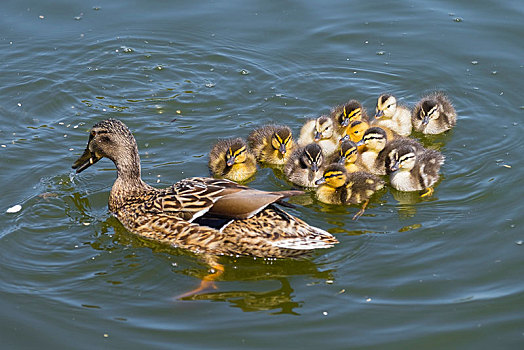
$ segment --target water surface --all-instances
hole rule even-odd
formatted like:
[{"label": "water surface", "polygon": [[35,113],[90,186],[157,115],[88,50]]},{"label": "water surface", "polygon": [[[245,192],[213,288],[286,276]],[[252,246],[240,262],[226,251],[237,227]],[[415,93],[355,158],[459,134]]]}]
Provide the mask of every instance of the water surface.
[{"label": "water surface", "polygon": [[[524,177],[519,163],[524,160],[522,137],[524,63],[522,45],[524,8],[520,1],[455,2],[451,1],[378,2],[332,1],[323,2],[205,1],[192,4],[180,1],[23,1],[5,1],[0,16],[0,178],[3,190],[0,205],[0,337],[7,348],[217,348],[425,348],[516,349],[524,342],[523,224],[521,202]],[[101,119],[112,117],[126,122],[138,140],[144,180],[160,188],[186,177],[207,175],[207,153],[217,138],[246,135],[256,126],[275,120],[288,125],[297,133],[304,120],[328,112],[331,107],[356,97],[371,111],[380,92],[390,92],[412,107],[425,92],[441,88],[451,97],[459,115],[457,127],[445,135],[422,138],[423,143],[437,147],[447,158],[434,196],[426,200],[387,188],[375,197],[359,221],[350,220],[358,208],[323,205],[304,195],[290,212],[337,235],[340,245],[302,260],[223,259],[226,270],[214,290],[192,301],[173,301],[173,297],[196,287],[208,268],[194,255],[140,239],[127,231],[107,211],[107,197],[115,176],[113,164],[105,159],[79,176],[72,176],[70,166],[86,146],[88,129]],[[270,168],[261,168],[250,186],[267,190],[290,189],[290,185]],[[11,215],[5,211],[18,203],[23,208]]]}]

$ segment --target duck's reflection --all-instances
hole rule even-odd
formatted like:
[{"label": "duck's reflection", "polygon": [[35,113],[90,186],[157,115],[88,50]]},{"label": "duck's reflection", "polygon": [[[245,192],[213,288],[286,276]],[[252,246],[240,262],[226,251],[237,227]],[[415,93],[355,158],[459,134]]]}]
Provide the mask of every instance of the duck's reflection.
[{"label": "duck's reflection", "polygon": [[[172,270],[175,274],[179,274],[195,278],[195,286],[215,272],[208,267],[218,264],[224,267],[223,272],[211,280],[209,288],[200,289],[195,293],[185,291],[182,297],[175,295],[177,290],[173,290],[171,299],[179,301],[200,301],[204,300],[228,302],[233,307],[239,308],[244,311],[273,311],[272,314],[287,314],[298,315],[297,309],[303,306],[304,301],[296,301],[294,291],[288,279],[298,275],[310,276],[319,280],[334,280],[332,269],[322,271],[310,258],[296,259],[256,259],[248,257],[235,258],[231,257],[217,257],[191,254],[184,250],[172,248],[156,242],[147,240],[128,232],[114,217],[110,217],[101,223],[95,239],[90,244],[94,249],[112,251],[118,246],[148,247],[162,259],[172,261],[174,257],[179,257],[178,263],[173,264]],[[279,281],[278,288],[264,291],[256,290],[225,290],[228,286],[228,282],[245,282],[242,286],[248,286],[257,281],[263,282],[266,286],[268,281]],[[263,283],[255,283],[257,288]],[[194,255],[195,259],[187,258]]]},{"label": "duck's reflection", "polygon": [[198,294],[182,299],[185,300],[203,300],[229,302],[233,306],[241,309],[246,312],[257,311],[267,311],[274,310],[273,314],[287,314],[300,315],[294,310],[301,307],[304,301],[293,301],[293,290],[287,278],[277,278],[280,283],[280,287],[274,290],[261,292],[251,291],[223,291],[225,292],[216,291]]}]

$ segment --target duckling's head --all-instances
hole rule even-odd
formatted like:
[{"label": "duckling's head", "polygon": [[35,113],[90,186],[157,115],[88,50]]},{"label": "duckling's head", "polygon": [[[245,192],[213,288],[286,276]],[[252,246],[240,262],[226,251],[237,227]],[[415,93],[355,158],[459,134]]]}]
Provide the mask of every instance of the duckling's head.
[{"label": "duckling's head", "polygon": [[357,146],[365,145],[367,149],[369,149],[377,151],[381,151],[385,146],[387,142],[387,137],[386,133],[383,128],[377,127],[371,127],[366,130],[361,140],[356,143]]},{"label": "duckling's head", "polygon": [[410,145],[403,145],[399,147],[391,150],[387,156],[386,165],[388,172],[394,172],[399,170],[410,171],[415,166],[416,158],[416,152],[414,148]]},{"label": "duckling's head", "polygon": [[359,120],[354,120],[350,125],[347,131],[347,134],[352,142],[359,142],[362,138],[365,132],[369,127],[369,125],[367,122]]},{"label": "duckling's head", "polygon": [[314,172],[317,172],[323,163],[323,154],[322,149],[317,143],[312,143],[305,146],[302,153],[300,158],[300,162],[304,168],[310,169]]},{"label": "duckling's head", "polygon": [[84,152],[74,163],[72,167],[78,174],[104,157],[111,159],[116,165],[119,170],[127,167],[128,169],[135,168],[138,164],[138,171],[140,169],[137,146],[134,138],[131,132],[125,124],[118,120],[114,119],[108,119],[95,124],[91,129],[87,146]]},{"label": "duckling's head", "polygon": [[347,180],[347,172],[344,166],[339,164],[334,163],[328,166],[325,170],[322,178],[318,179],[315,183],[317,185],[325,184],[329,186],[334,188],[338,188],[344,186]]},{"label": "duckling's head", "polygon": [[431,120],[435,120],[439,118],[440,116],[440,111],[438,101],[437,101],[433,99],[427,99],[422,102],[421,107],[419,112],[416,116],[418,119],[422,121],[422,125],[427,125]]},{"label": "duckling's head", "polygon": [[324,115],[316,119],[315,129],[316,133],[315,134],[314,141],[317,142],[323,139],[327,139],[331,137],[333,134],[333,119],[328,116]]},{"label": "duckling's head", "polygon": [[292,137],[292,133],[290,128],[286,126],[282,126],[277,129],[273,134],[271,138],[271,144],[274,149],[279,151],[284,156],[288,150],[292,147],[293,143]]},{"label": "duckling's head", "polygon": [[358,152],[357,145],[352,141],[347,140],[341,143],[340,152],[340,157],[338,163],[341,164],[351,164],[356,162],[358,156]]},{"label": "duckling's head", "polygon": [[239,164],[244,163],[247,159],[247,153],[248,151],[247,146],[244,140],[240,138],[237,138],[232,140],[225,154],[226,165],[229,167],[233,166],[235,164]]},{"label": "duckling's head", "polygon": [[351,100],[345,104],[334,109],[332,113],[333,118],[343,127],[347,127],[352,121],[357,120],[361,120],[363,116],[363,108],[360,102],[356,100]]},{"label": "duckling's head", "polygon": [[375,118],[379,119],[383,117],[390,118],[395,114],[397,107],[397,101],[395,97],[391,95],[387,94],[383,94],[378,98],[376,107]]}]

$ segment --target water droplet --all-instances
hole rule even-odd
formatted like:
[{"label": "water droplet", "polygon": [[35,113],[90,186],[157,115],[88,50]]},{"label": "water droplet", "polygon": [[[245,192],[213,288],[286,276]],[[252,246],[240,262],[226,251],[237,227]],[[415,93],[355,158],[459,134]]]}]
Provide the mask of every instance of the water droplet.
[{"label": "water droplet", "polygon": [[515,242],[517,245],[523,245],[524,243],[524,241],[523,240],[519,240]]},{"label": "water droplet", "polygon": [[460,17],[456,17],[452,20],[455,22],[462,22],[463,20],[464,19]]},{"label": "water droplet", "polygon": [[470,64],[477,65],[479,62],[475,60],[474,60],[470,62],[472,63]]},{"label": "water droplet", "polygon": [[325,310],[323,313],[324,316],[327,316],[328,314],[327,310],[326,312]]},{"label": "water droplet", "polygon": [[242,69],[241,71],[240,69],[240,74],[244,75],[248,75],[250,72],[246,69]]},{"label": "water droplet", "polygon": [[386,53],[383,51],[377,51],[376,54],[379,55],[383,55]]},{"label": "water droplet", "polygon": [[211,88],[215,86],[217,84],[213,83],[206,83],[205,86],[209,88]]}]

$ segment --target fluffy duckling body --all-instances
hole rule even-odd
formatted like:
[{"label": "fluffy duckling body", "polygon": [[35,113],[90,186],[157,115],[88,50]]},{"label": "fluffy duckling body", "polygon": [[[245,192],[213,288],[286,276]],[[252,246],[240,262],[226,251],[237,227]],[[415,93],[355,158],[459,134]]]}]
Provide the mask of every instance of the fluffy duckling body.
[{"label": "fluffy duckling body", "polygon": [[283,165],[287,162],[295,147],[295,144],[292,137],[292,132],[289,127],[280,125],[266,125],[252,131],[248,138],[248,143],[257,160],[262,163],[277,165]]},{"label": "fluffy duckling body", "polygon": [[104,157],[111,159],[117,167],[117,177],[109,195],[109,209],[126,229],[143,237],[195,252],[217,255],[246,255],[262,257],[281,257],[302,256],[313,249],[330,247],[339,242],[330,234],[312,226],[280,209],[276,206],[283,198],[302,193],[301,191],[269,192],[256,190],[227,180],[202,177],[184,179],[166,189],[157,189],[147,184],[141,179],[140,160],[135,139],[128,128],[120,120],[108,119],[93,125],[87,146],[82,156],[72,165],[78,174]]},{"label": "fluffy duckling body", "polygon": [[339,141],[342,135],[338,134],[335,129],[334,120],[328,116],[324,115],[314,119],[310,120],[305,123],[301,129],[299,138],[297,142],[299,146],[304,147],[311,143],[318,143],[321,147],[325,157],[328,157],[336,151],[339,145]]},{"label": "fluffy duckling body", "polygon": [[412,114],[412,120],[413,128],[417,131],[426,134],[440,134],[450,129],[455,126],[457,114],[451,102],[443,92],[435,92],[422,98],[415,107]]},{"label": "fluffy duckling body", "polygon": [[255,157],[249,149],[245,141],[241,138],[232,138],[218,141],[211,150],[209,156],[209,161],[208,165],[211,172],[214,177],[227,179],[238,182],[244,182],[253,176],[257,170]]},{"label": "fluffy duckling body", "polygon": [[343,136],[346,132],[350,124],[354,121],[368,121],[368,117],[366,111],[360,102],[356,100],[351,100],[346,103],[342,105],[337,106],[332,109],[330,114],[331,118],[335,121],[335,129],[336,133]]},{"label": "fluffy duckling body", "polygon": [[412,145],[405,144],[390,151],[387,156],[386,163],[387,174],[389,174],[391,186],[400,191],[412,191],[427,190],[422,196],[430,196],[433,192],[432,186],[439,180],[439,170],[445,159],[441,153],[435,150],[427,149],[423,153],[418,152]]},{"label": "fluffy duckling body", "polygon": [[324,156],[321,147],[315,143],[311,143],[304,147],[299,148],[295,150],[284,167],[284,174],[289,181],[299,186],[306,187],[316,187],[315,181],[322,177],[324,166]]},{"label": "fluffy duckling body", "polygon": [[386,171],[383,163],[378,159],[380,151],[383,151],[387,143],[387,136],[385,131],[379,127],[371,127],[366,130],[361,140],[356,143],[357,147],[363,146],[364,144],[365,147],[361,154],[358,164],[360,166],[370,173],[377,175],[385,175]]},{"label": "fluffy duckling body", "polygon": [[384,187],[384,181],[372,174],[365,172],[358,172],[348,173],[343,165],[339,164],[330,164],[325,170],[322,178],[317,181],[318,187],[316,191],[316,196],[319,201],[330,204],[340,204],[344,205],[364,203],[362,209],[352,218],[355,219],[362,215],[372,194]]},{"label": "fluffy duckling body", "polygon": [[394,96],[387,94],[383,94],[378,98],[377,103],[375,117],[372,125],[389,128],[401,136],[407,136],[411,134],[412,128],[411,113],[409,109],[403,106],[397,105],[397,101]]}]

